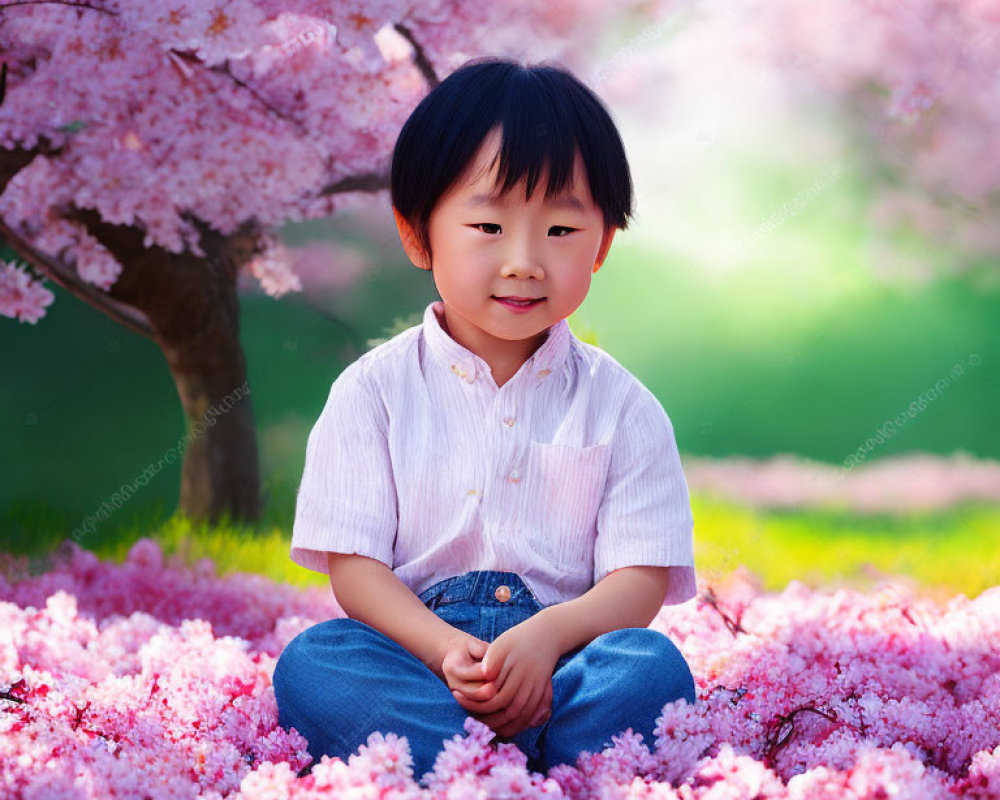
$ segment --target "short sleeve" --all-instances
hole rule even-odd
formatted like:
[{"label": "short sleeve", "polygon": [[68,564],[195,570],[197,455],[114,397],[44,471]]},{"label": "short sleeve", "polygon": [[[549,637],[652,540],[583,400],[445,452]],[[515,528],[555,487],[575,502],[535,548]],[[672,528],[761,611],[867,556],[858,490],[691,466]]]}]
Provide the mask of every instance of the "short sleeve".
[{"label": "short sleeve", "polygon": [[348,366],[333,382],[326,404],[308,437],[304,469],[297,496],[290,555],[294,563],[328,575],[327,552],[356,553],[380,560],[391,569],[398,516],[396,493],[387,443],[387,421],[385,409],[367,378],[364,363],[356,361]]},{"label": "short sleeve", "polygon": [[598,512],[594,559],[594,584],[613,570],[628,566],[670,566],[670,582],[664,604],[681,603],[697,595],[693,554],[693,521],[687,485],[682,469],[671,422],[659,401],[646,386],[638,384],[637,391],[632,393],[614,437],[608,477],[602,502]]}]

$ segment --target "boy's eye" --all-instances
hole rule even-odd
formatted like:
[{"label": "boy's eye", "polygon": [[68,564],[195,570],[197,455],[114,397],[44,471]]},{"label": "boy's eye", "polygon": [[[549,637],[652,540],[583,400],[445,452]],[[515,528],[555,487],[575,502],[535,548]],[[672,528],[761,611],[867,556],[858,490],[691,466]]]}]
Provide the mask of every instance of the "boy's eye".
[{"label": "boy's eye", "polygon": [[[562,230],[567,232],[561,235],[558,235],[554,238],[563,238],[576,229],[565,226],[552,226],[549,230]],[[478,223],[470,226],[477,229],[481,229],[488,226],[489,227],[499,229],[499,225],[495,223]],[[489,233],[491,231],[483,230],[484,233]]]}]

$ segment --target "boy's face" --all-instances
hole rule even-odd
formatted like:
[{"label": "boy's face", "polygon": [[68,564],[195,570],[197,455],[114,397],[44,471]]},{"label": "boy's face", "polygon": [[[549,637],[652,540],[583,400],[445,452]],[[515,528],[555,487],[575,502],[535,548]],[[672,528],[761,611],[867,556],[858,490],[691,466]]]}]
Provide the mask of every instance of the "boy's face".
[{"label": "boy's face", "polygon": [[[544,199],[546,174],[539,176],[530,201],[526,203],[524,180],[502,199],[494,197],[496,166],[490,164],[500,147],[499,126],[486,137],[473,163],[436,205],[429,220],[429,234],[433,255],[432,265],[414,248],[406,246],[412,262],[426,269],[429,265],[444,306],[446,326],[452,337],[496,368],[514,370],[539,347],[550,327],[573,313],[586,297],[593,276],[608,251],[615,229],[605,233],[603,215],[591,196],[581,156],[577,153],[572,183],[561,198]],[[497,297],[541,298],[526,310],[513,309],[498,301]]]}]

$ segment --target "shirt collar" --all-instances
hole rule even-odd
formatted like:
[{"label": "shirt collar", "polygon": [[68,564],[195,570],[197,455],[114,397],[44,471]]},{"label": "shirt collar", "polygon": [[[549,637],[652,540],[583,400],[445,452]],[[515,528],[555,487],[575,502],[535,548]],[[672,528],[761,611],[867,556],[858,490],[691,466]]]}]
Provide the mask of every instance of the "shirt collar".
[{"label": "shirt collar", "polygon": [[[436,361],[451,374],[471,384],[491,373],[489,365],[480,357],[456,341],[442,328],[435,312],[444,313],[443,301],[438,300],[429,303],[425,310],[423,320],[423,330],[431,352]],[[562,319],[549,328],[548,337],[528,360],[530,380],[540,380],[560,369],[565,361],[570,347],[572,335],[566,319]]]}]

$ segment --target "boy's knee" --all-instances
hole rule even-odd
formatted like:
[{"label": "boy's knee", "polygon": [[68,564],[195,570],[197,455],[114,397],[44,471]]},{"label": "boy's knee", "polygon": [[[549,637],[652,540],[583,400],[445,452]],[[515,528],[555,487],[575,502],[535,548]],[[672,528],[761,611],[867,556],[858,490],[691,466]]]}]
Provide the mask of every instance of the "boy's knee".
[{"label": "boy's knee", "polygon": [[282,650],[275,665],[272,681],[276,693],[289,676],[306,673],[311,669],[311,662],[318,658],[323,658],[322,653],[317,654],[317,650],[327,649],[332,646],[336,647],[344,637],[358,634],[371,629],[359,621],[349,618],[335,618],[314,625],[302,631],[290,640]]},{"label": "boy's knee", "polygon": [[346,646],[357,637],[367,638],[373,629],[356,620],[348,618],[335,618],[314,625],[302,631],[290,640],[282,650],[275,664],[271,681],[278,712],[278,724],[287,730],[292,725],[300,726],[303,722],[302,716],[314,705],[311,696],[317,675],[324,674],[332,665],[337,664],[336,651]]},{"label": "boy's knee", "polygon": [[[652,628],[624,628],[609,632],[599,637],[601,644],[615,651],[617,655],[627,658],[636,666],[640,665],[645,677],[641,682],[643,693],[663,699],[663,703],[682,698],[693,704],[696,699],[695,683],[690,667],[676,644],[666,635]],[[654,687],[659,687],[655,694],[650,690]]]},{"label": "boy's knee", "polygon": [[287,643],[280,653],[275,665],[272,676],[272,684],[276,696],[282,692],[286,684],[286,678],[289,673],[296,671],[295,664],[299,659],[301,648],[298,641],[300,634]]},{"label": "boy's knee", "polygon": [[692,704],[696,701],[695,683],[689,664],[675,643],[666,635],[652,629],[647,629],[651,635],[650,646],[655,654],[653,658],[664,680],[662,691],[663,702],[668,702],[681,698]]},{"label": "boy's knee", "polygon": [[678,658],[684,659],[679,650],[668,636],[652,628],[627,627],[608,632],[595,639],[593,643],[622,655],[626,654],[633,659],[654,661],[663,660],[672,661]]}]

